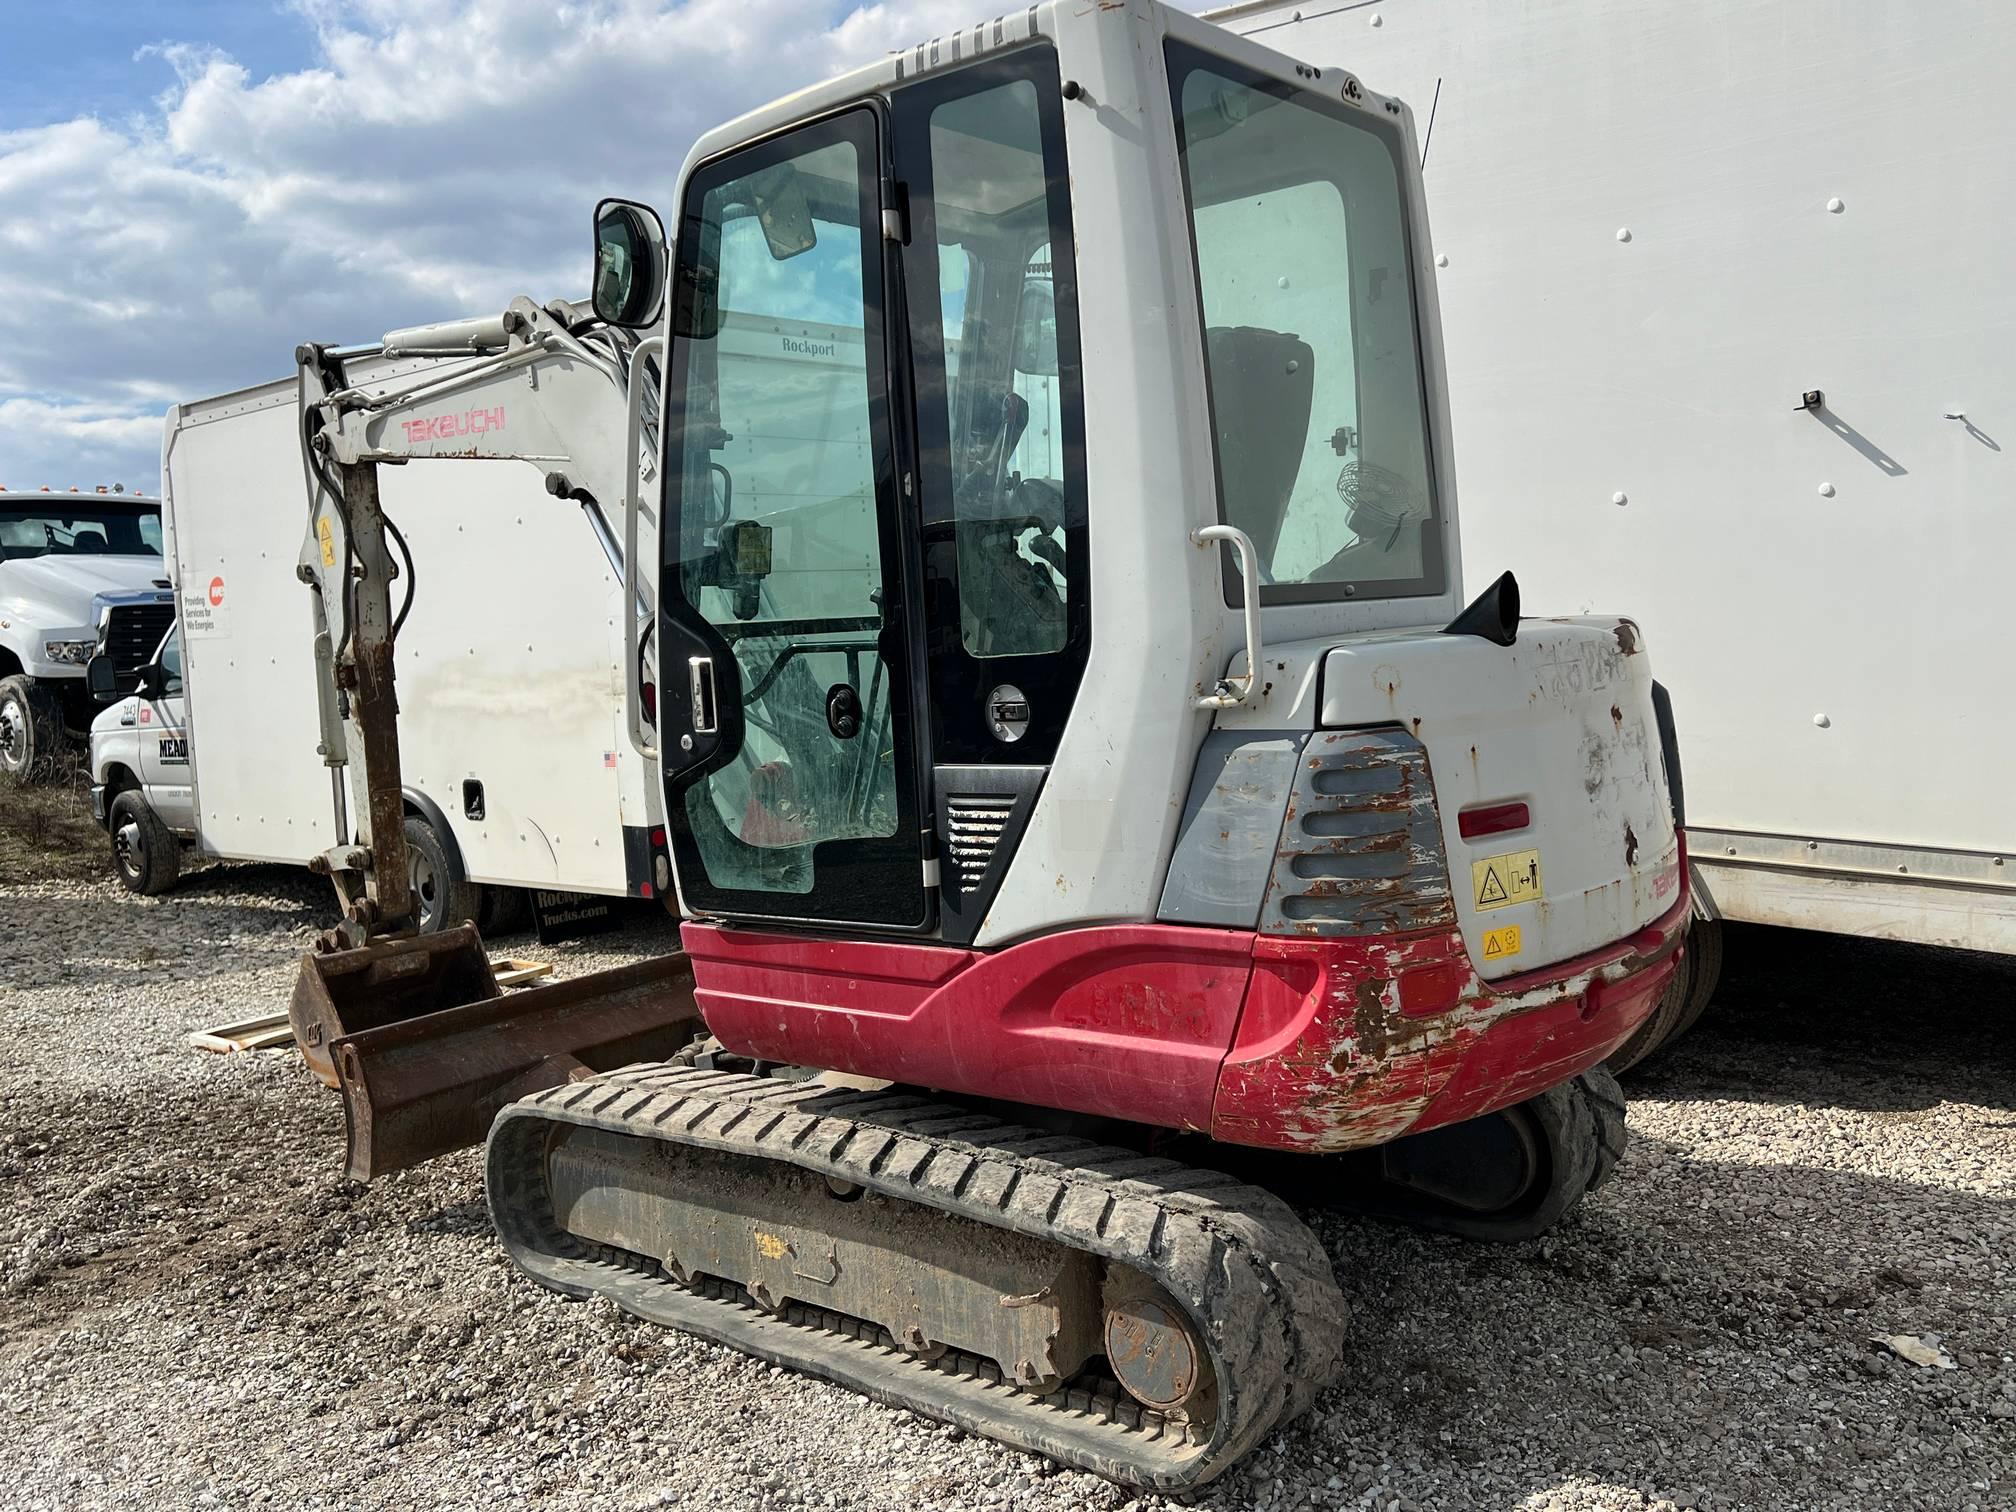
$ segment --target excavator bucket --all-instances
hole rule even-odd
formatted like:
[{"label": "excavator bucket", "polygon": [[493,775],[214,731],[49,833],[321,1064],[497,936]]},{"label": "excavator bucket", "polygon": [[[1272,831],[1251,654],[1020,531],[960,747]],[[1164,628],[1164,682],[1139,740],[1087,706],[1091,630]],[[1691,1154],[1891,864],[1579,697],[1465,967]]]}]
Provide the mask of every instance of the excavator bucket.
[{"label": "excavator bucket", "polygon": [[433,1014],[443,1009],[497,999],[501,994],[475,925],[465,923],[433,935],[393,937],[348,950],[315,951],[305,955],[289,1007],[290,1022],[304,1061],[319,1079],[332,1088],[341,1085],[330,1046],[346,1035]]},{"label": "excavator bucket", "polygon": [[640,1061],[662,1061],[674,1055],[702,1030],[688,957],[677,953],[504,996],[493,996],[426,1014],[355,1029],[330,1043],[347,1111],[347,1175],[365,1181],[483,1141],[499,1108],[521,1097]]}]

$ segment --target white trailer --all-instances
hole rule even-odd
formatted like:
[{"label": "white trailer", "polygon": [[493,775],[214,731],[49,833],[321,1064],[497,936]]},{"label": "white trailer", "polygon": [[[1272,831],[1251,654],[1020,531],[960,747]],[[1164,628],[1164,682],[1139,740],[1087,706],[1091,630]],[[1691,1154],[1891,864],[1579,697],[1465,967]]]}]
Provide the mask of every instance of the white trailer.
[{"label": "white trailer", "polygon": [[2016,9],[2003,5],[1894,6],[1871,0],[1699,0],[1663,5],[1634,0],[1307,0],[1231,7],[1213,19],[1319,67],[1342,66],[1418,107],[1462,488],[1464,559],[1482,573],[1511,567],[1540,613],[1588,612],[1594,593],[1629,605],[1649,631],[1678,719],[1696,896],[1710,917],[2016,952],[2016,812],[2005,787],[2016,714],[2001,665],[2009,564],[2016,559],[2016,287],[2003,234],[2016,229],[2016,104],[2005,75],[2016,50]]},{"label": "white trailer", "polygon": [[[404,527],[411,574],[393,586],[396,605],[412,590],[411,619],[399,636],[397,666],[407,820],[435,837],[414,847],[416,866],[434,866],[431,928],[474,913],[488,888],[654,897],[660,890],[663,843],[654,779],[625,736],[624,611],[618,550],[598,512],[548,493],[541,470],[520,463],[421,461],[386,470],[385,501]],[[186,686],[192,824],[184,838],[205,856],[301,862],[340,843],[341,775],[321,759],[309,591],[295,571],[307,515],[296,381],[290,379],[173,408],[167,416],[163,458],[164,515]],[[430,360],[350,357],[361,388],[425,370]]]}]

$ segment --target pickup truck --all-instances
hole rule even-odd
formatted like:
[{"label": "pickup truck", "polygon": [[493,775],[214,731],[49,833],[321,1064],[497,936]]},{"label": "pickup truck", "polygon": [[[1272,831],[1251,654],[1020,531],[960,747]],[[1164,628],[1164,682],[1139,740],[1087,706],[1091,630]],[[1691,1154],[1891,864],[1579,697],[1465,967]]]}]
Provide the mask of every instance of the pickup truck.
[{"label": "pickup truck", "polygon": [[[167,890],[179,875],[184,844],[197,841],[179,630],[172,627],[156,652],[133,676],[134,691],[118,697],[97,715],[90,734],[91,804],[94,819],[109,832],[118,877],[130,891],[151,895]],[[111,682],[111,667],[94,660],[91,673],[101,695]]]},{"label": "pickup truck", "polygon": [[98,706],[87,689],[86,664],[101,650],[110,657],[124,687],[152,654],[175,616],[164,560],[161,506],[156,499],[100,488],[92,493],[0,490],[0,776],[30,781],[50,777],[67,741],[85,741]]}]

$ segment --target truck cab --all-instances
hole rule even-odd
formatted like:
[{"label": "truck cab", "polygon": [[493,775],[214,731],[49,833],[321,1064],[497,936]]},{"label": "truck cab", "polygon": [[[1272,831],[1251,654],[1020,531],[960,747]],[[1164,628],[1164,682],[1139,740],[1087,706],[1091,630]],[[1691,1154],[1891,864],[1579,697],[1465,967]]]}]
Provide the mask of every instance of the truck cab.
[{"label": "truck cab", "polygon": [[[102,710],[90,726],[91,812],[111,837],[115,867],[122,883],[135,893],[154,894],[166,890],[179,875],[182,846],[197,838],[179,628],[172,625],[149,659],[132,673],[134,688]],[[92,661],[89,680],[99,688],[110,684],[114,667],[101,657]]]},{"label": "truck cab", "polygon": [[68,738],[81,742],[91,727],[96,705],[86,686],[86,665],[104,642],[129,686],[132,671],[154,650],[174,613],[164,568],[160,504],[154,499],[101,488],[92,493],[0,490],[0,775],[24,779],[46,776]]}]

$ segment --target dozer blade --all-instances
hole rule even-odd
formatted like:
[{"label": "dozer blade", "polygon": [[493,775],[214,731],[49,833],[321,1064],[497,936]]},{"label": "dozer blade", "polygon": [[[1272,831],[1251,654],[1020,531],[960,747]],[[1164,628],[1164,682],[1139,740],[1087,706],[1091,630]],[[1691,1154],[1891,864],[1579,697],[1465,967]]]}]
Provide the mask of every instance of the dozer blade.
[{"label": "dozer blade", "polygon": [[701,1030],[690,962],[683,952],[353,1032],[333,1041],[347,1123],[347,1175],[361,1182],[482,1142],[498,1109],[516,1098],[642,1060],[659,1061],[677,1052]]},{"label": "dozer blade", "polygon": [[500,992],[476,927],[468,922],[433,935],[392,937],[350,950],[317,951],[304,955],[289,1009],[290,1022],[304,1061],[319,1079],[334,1089],[340,1083],[330,1045],[343,1036],[435,1013],[440,1010],[499,998]]},{"label": "dozer blade", "polygon": [[1320,1242],[1278,1198],[1216,1171],[997,1122],[989,1116],[898,1091],[867,1092],[672,1065],[640,1065],[536,1094],[505,1107],[488,1137],[485,1183],[493,1222],[517,1265],[542,1284],[572,1296],[605,1295],[630,1312],[1122,1482],[1174,1491],[1209,1481],[1310,1404],[1339,1366],[1345,1307]]}]

